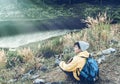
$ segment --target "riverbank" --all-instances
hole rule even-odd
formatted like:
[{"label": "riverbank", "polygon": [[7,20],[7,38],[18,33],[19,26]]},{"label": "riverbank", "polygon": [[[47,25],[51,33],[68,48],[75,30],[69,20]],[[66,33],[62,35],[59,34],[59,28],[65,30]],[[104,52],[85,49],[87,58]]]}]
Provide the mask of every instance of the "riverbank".
[{"label": "riverbank", "polygon": [[13,36],[1,37],[0,40],[0,48],[17,48],[21,46],[26,45],[30,43],[36,42],[48,39],[52,37],[54,37],[66,34],[67,33],[72,31],[74,30],[69,30],[65,29],[63,30],[53,30],[43,31],[39,32],[39,31],[34,33],[24,34],[17,35]]}]

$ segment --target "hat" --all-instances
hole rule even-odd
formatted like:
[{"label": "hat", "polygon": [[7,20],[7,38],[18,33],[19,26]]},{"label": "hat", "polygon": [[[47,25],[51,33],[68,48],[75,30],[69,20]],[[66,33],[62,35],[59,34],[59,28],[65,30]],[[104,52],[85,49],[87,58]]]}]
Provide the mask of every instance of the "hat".
[{"label": "hat", "polygon": [[80,41],[78,42],[81,50],[84,51],[89,48],[89,43],[82,41]]}]

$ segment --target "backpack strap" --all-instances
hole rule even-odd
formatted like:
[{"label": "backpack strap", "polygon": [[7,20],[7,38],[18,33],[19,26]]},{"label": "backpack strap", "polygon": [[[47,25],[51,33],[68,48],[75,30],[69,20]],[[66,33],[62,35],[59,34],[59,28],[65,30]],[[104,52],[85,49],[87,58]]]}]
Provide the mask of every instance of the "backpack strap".
[{"label": "backpack strap", "polygon": [[[89,57],[81,56],[81,58],[85,58],[86,60],[86,62],[83,68],[87,65],[86,64],[90,65],[87,63],[88,58],[92,57],[90,55],[89,53]],[[91,76],[85,72],[81,70],[81,73],[84,74],[85,78],[89,78]],[[88,70],[90,74],[90,69],[88,69]]]},{"label": "backpack strap", "polygon": [[80,56],[82,58],[86,58],[88,57]]},{"label": "backpack strap", "polygon": [[88,59],[86,58],[92,57],[90,53],[89,56],[90,57],[81,56],[79,57],[84,58],[85,58]]}]

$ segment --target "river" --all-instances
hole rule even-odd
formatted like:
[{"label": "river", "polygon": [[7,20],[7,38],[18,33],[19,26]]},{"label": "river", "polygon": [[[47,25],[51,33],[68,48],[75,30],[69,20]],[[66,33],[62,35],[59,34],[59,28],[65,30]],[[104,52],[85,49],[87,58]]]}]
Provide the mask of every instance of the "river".
[{"label": "river", "polygon": [[81,23],[79,17],[59,17],[55,19],[44,20],[40,21],[42,20],[23,20],[25,21],[20,20],[14,21],[16,20],[12,21],[1,21],[0,24],[1,22],[0,29],[0,48],[14,48],[27,44],[34,42],[43,40],[53,37],[61,35],[68,33],[72,31],[81,29],[85,27],[85,22],[84,24],[81,20]]},{"label": "river", "polygon": [[49,31],[39,32],[28,34],[22,34],[13,36],[3,37],[0,38],[0,47],[3,48],[14,48],[27,44],[34,42],[43,40],[53,37],[65,34],[68,32],[71,32],[68,30],[52,30],[54,31]]}]

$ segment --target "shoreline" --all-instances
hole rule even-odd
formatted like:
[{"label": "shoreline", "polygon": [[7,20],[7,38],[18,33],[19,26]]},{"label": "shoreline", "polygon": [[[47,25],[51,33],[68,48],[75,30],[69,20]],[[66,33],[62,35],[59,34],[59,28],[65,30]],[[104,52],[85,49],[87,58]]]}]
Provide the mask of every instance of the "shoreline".
[{"label": "shoreline", "polygon": [[[40,44],[40,42],[54,38],[56,38],[62,36],[63,36],[69,33],[74,32],[81,31],[78,29],[79,30],[75,29],[77,30],[60,30],[50,31],[42,32],[38,32],[31,34],[24,34],[13,36],[0,38],[0,44],[1,42],[0,47],[0,49],[16,49],[20,47],[22,47],[32,44],[36,43],[35,44],[39,42]],[[16,40],[18,37],[19,39],[14,42],[15,38]],[[39,36],[41,37],[38,37]]]},{"label": "shoreline", "polygon": [[[68,30],[64,30],[64,32],[60,32],[62,31],[60,30],[56,31],[52,31],[44,32],[45,33],[41,32],[36,33],[32,34],[20,35],[10,37],[6,37],[0,38],[0,44],[1,42],[0,47],[1,48],[17,48],[24,45],[28,45],[27,44],[36,42],[49,39],[50,38],[62,35],[66,34],[66,32],[71,32]],[[19,40],[16,40],[17,39]],[[15,40],[17,41],[14,41]]]}]

